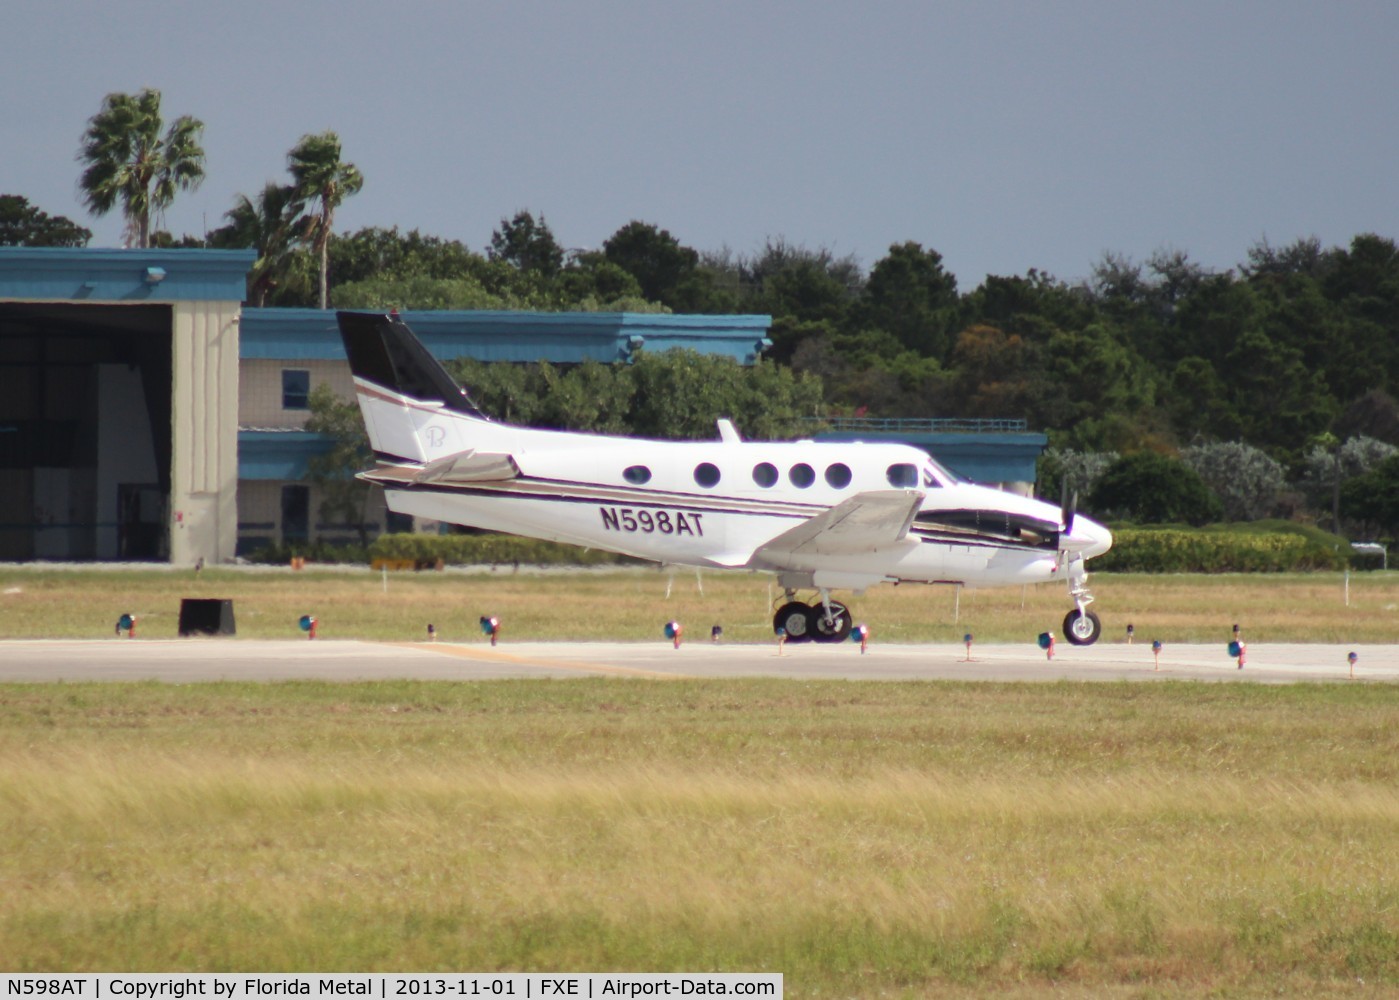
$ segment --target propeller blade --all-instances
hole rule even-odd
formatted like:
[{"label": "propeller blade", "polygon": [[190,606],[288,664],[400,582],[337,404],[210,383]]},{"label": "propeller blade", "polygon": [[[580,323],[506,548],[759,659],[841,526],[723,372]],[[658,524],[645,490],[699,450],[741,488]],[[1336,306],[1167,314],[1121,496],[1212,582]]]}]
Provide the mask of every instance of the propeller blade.
[{"label": "propeller blade", "polygon": [[1063,483],[1061,498],[1061,506],[1062,534],[1066,535],[1071,534],[1078,500],[1077,490],[1070,493],[1069,485],[1067,479]]}]

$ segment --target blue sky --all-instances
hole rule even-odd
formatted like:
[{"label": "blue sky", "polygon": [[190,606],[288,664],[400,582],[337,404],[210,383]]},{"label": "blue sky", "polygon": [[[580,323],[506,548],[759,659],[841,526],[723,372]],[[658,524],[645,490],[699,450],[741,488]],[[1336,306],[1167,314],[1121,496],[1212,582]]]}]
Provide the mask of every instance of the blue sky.
[{"label": "blue sky", "polygon": [[896,242],[912,240],[939,251],[965,291],[990,274],[1022,274],[1034,267],[1070,281],[1086,277],[1105,251],[1142,261],[1157,249],[1183,250],[1211,269],[1234,267],[1261,237],[1277,245],[1314,234],[1330,247],[1366,231],[1399,238],[1399,3],[1360,3],[884,2],[498,2],[93,2],[10,0],[3,5],[7,55],[0,63],[0,189],[94,229],[93,246],[119,246],[120,217],[90,218],[76,193],[78,139],[107,92],[160,88],[167,120],[188,112],[206,122],[207,177],[199,191],[179,197],[164,222],[176,234],[217,227],[238,193],[255,194],[267,180],[286,181],[285,154],[304,133],[335,130],[367,184],[337,215],[337,230],[397,225],[484,248],[501,219],[525,208],[544,216],[564,247],[595,247],[632,218],[658,224],[695,249],[755,253],[768,237],[856,256],[868,269]]}]

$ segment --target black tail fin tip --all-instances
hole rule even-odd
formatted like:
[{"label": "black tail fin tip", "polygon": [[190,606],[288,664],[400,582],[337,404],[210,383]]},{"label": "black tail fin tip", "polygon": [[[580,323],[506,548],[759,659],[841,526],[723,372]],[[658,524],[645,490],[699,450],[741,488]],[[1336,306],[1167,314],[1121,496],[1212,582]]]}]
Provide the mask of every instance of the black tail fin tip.
[{"label": "black tail fin tip", "polygon": [[405,396],[431,402],[441,402],[446,408],[481,419],[487,419],[437,360],[426,349],[397,314],[368,313],[339,311],[337,320],[352,372],[355,376]]}]

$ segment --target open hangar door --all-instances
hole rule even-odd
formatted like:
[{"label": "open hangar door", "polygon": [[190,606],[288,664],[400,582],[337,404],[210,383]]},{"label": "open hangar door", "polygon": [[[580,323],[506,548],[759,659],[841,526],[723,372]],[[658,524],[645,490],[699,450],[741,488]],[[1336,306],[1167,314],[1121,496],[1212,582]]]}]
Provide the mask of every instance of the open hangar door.
[{"label": "open hangar door", "polygon": [[171,488],[172,308],[168,305],[0,303],[0,560],[161,560],[169,558],[168,506]]}]

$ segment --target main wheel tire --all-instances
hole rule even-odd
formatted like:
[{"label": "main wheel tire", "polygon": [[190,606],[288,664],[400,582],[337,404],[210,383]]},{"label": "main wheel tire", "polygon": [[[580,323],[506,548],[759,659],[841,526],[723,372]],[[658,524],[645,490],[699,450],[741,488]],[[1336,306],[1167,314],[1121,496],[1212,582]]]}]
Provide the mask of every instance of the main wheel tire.
[{"label": "main wheel tire", "polygon": [[849,637],[853,625],[851,617],[845,605],[835,602],[831,602],[832,621],[828,624],[824,607],[820,604],[812,605],[809,610],[808,628],[810,635],[815,641],[833,643],[843,641]]},{"label": "main wheel tire", "polygon": [[1101,622],[1094,612],[1086,611],[1081,613],[1077,608],[1068,613],[1063,623],[1063,633],[1072,645],[1086,646],[1093,644],[1101,636],[1102,630]]},{"label": "main wheel tire", "polygon": [[773,625],[775,634],[785,633],[788,641],[803,642],[811,639],[810,631],[809,606],[800,602],[793,601],[783,605],[774,616]]}]

